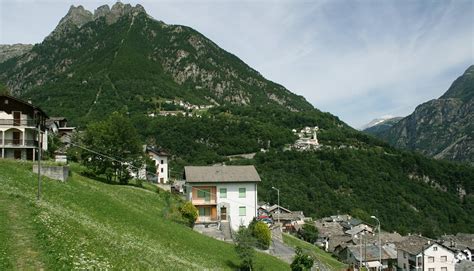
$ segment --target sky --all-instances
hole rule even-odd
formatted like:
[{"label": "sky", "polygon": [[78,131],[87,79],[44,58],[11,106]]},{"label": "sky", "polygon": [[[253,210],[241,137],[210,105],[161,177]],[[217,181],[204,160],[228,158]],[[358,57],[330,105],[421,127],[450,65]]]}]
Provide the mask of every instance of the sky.
[{"label": "sky", "polygon": [[[152,1],[123,1],[133,5],[140,3],[151,16],[166,23],[190,26],[208,37],[222,48],[236,55],[268,79],[283,85],[292,92],[303,96],[318,109],[333,114],[357,129],[375,118],[385,116],[405,116],[413,112],[417,105],[440,96],[447,90],[452,82],[474,63],[474,1],[468,0],[394,0],[310,1],[286,0],[246,1],[224,0]],[[115,1],[0,0],[0,44],[25,43],[39,43],[51,32],[72,5],[82,5],[91,11],[103,4],[113,5]]]}]

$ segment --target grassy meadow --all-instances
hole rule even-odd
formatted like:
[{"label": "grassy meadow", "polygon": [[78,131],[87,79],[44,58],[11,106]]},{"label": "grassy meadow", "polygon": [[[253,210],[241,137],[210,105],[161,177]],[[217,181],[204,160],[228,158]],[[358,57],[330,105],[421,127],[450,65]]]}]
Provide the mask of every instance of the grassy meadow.
[{"label": "grassy meadow", "polygon": [[[62,270],[66,269],[153,270],[236,270],[240,261],[232,245],[204,236],[177,222],[176,214],[177,202],[169,193],[153,191],[150,187],[146,189],[130,186],[108,184],[84,177],[74,171],[66,184],[43,178],[43,196],[41,201],[36,201],[37,175],[31,171],[31,163],[18,161],[0,160],[0,270]],[[289,270],[289,265],[269,255],[257,253],[256,270]]]}]

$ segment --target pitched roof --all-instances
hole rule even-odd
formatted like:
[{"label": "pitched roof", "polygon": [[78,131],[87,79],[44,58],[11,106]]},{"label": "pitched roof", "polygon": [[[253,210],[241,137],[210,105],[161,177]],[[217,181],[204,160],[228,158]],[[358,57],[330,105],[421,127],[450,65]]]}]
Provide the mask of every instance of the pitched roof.
[{"label": "pitched roof", "polygon": [[154,146],[146,146],[146,150],[147,152],[151,152],[159,156],[169,156],[168,151],[167,153],[164,149]]},{"label": "pitched roof", "polygon": [[[364,262],[367,261],[375,261],[379,259],[379,246],[374,244],[365,244],[367,245],[362,245],[362,259]],[[383,245],[381,250],[382,254],[382,259],[396,259],[397,257],[397,252],[395,248],[391,246]],[[361,247],[361,245],[351,245],[347,247],[347,248],[356,259],[358,261],[360,261],[361,257],[360,251]]]},{"label": "pitched roof", "polygon": [[422,236],[415,235],[411,235],[406,237],[403,241],[397,243],[397,249],[399,249],[407,252],[411,254],[412,255],[418,255],[423,249],[424,248],[426,249],[428,245],[433,243],[434,242],[430,239]]},{"label": "pitched roof", "polygon": [[266,210],[269,212],[278,211],[279,209],[280,213],[286,212],[284,213],[291,213],[291,211],[290,210],[285,208],[281,206],[279,206],[276,204],[275,204],[271,206]]},{"label": "pitched roof", "polygon": [[235,182],[260,182],[261,180],[257,171],[254,166],[250,165],[251,166],[185,166],[185,178],[187,182],[194,183],[206,183],[211,182],[213,183],[222,182],[230,183]]},{"label": "pitched roof", "polygon": [[11,96],[7,94],[0,94],[0,98],[3,97],[7,98],[8,99],[13,100],[19,103],[21,103],[30,107],[34,109],[39,111],[41,113],[48,118],[48,115],[40,108],[28,102],[15,97]]}]

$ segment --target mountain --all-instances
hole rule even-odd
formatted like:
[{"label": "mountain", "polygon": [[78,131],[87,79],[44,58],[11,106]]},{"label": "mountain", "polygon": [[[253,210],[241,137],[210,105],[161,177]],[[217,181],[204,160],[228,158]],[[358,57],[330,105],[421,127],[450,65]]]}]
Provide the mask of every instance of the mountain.
[{"label": "mountain", "polygon": [[1,63],[11,58],[19,56],[24,54],[32,49],[33,45],[27,44],[22,44],[4,45],[0,44],[0,63]]},{"label": "mountain", "polygon": [[361,130],[366,133],[377,136],[378,135],[384,132],[400,121],[403,117],[386,117],[384,118],[380,118],[372,120],[371,122],[363,126],[360,130]]},{"label": "mountain", "polygon": [[[64,116],[81,130],[91,122],[99,121],[116,111],[128,116],[140,135],[140,142],[159,145],[171,153],[170,173],[173,178],[182,179],[184,165],[210,165],[218,163],[255,165],[262,179],[259,189],[259,200],[277,203],[277,196],[272,186],[280,188],[280,204],[293,210],[302,210],[307,216],[320,217],[346,212],[369,222],[374,214],[381,220],[384,229],[403,233],[420,232],[433,237],[443,233],[472,232],[474,221],[474,168],[443,161],[437,161],[409,151],[399,150],[374,137],[351,128],[337,117],[314,108],[302,97],[292,93],[282,86],[266,79],[231,53],[227,52],[196,31],[186,26],[170,25],[152,18],[140,7],[117,3],[110,8],[104,5],[93,12],[73,6],[51,34],[25,54],[10,59],[0,64],[0,83],[8,86],[14,95],[31,100],[52,116]],[[291,131],[307,127],[319,127],[317,136],[321,146],[317,150],[302,152],[289,148],[299,138]],[[188,106],[207,105],[203,108],[193,109],[190,115],[162,116],[156,111],[171,110],[191,111]],[[80,150],[71,147],[69,154],[71,160],[81,161]],[[252,159],[230,160],[227,155],[252,154]]]},{"label": "mountain", "polygon": [[455,80],[447,91],[440,98],[429,101],[418,106],[412,114],[401,120],[390,129],[383,133],[381,137],[386,140],[392,145],[398,147],[416,151],[438,159],[444,159],[474,163],[474,65],[468,68],[460,77]]},{"label": "mountain", "polygon": [[292,93],[282,86],[268,80],[235,56],[227,52],[192,28],[179,25],[169,25],[150,17],[140,5],[133,6],[118,2],[110,8],[106,5],[98,8],[93,13],[80,6],[76,7],[72,6],[66,16],[62,18],[54,31],[41,43],[36,45],[27,53],[0,64],[0,81],[7,85],[15,95],[30,99],[53,115],[61,114],[80,124],[96,119],[116,110],[123,109],[132,113],[145,113],[155,110],[166,100],[181,100],[197,105],[260,105],[273,104],[292,111],[313,110],[313,106],[302,97]]}]

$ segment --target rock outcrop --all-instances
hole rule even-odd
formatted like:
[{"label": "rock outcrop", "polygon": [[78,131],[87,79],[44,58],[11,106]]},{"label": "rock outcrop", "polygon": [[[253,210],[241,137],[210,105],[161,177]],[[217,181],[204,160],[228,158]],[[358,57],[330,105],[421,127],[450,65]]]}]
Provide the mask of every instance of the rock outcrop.
[{"label": "rock outcrop", "polygon": [[33,48],[33,45],[29,44],[15,44],[11,45],[0,45],[0,63],[1,63],[11,58],[22,55],[29,51]]},{"label": "rock outcrop", "polygon": [[397,147],[418,151],[426,155],[434,157],[438,159],[444,159],[474,163],[474,65],[468,68],[463,75],[454,82],[445,94],[438,99],[432,100],[418,106],[412,114],[401,120],[390,129],[380,136],[385,139],[391,144]]}]

